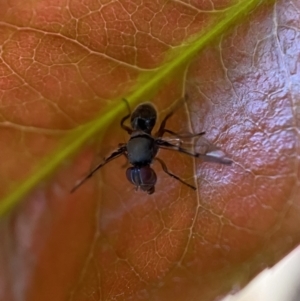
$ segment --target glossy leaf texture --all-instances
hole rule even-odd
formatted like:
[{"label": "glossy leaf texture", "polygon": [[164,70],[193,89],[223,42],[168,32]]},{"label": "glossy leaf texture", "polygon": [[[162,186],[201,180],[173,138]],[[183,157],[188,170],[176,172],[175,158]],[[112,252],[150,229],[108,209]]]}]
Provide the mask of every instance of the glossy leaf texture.
[{"label": "glossy leaf texture", "polygon": [[[162,118],[185,92],[190,98],[168,122],[168,128],[180,132],[206,130],[206,138],[226,152],[235,162],[229,166],[201,162],[171,151],[161,151],[158,156],[164,160],[170,170],[198,187],[196,192],[167,176],[157,163],[152,164],[158,175],[156,193],[150,196],[135,191],[125,177],[125,160],[120,158],[112,162],[73,194],[68,193],[76,181],[120,143],[125,142],[128,136],[120,130],[118,118],[108,125],[83,148],[75,159],[70,157],[51,178],[44,180],[11,212],[0,219],[0,300],[206,300],[211,300],[241,287],[260,270],[273,264],[299,243],[299,131],[300,81],[299,60],[300,38],[299,30],[300,8],[298,1],[279,1],[272,5],[266,3],[247,15],[229,31],[224,29],[223,35],[205,48],[189,64],[162,80],[161,88],[153,100]],[[1,63],[0,67],[1,131],[1,196],[5,197],[23,183],[42,159],[53,153],[61,141],[68,138],[73,129],[92,120],[107,106],[117,104],[117,99],[139,88],[141,76],[171,62],[173,53],[181,54],[179,47],[200,31],[211,31],[233,3],[226,1],[160,1],[73,1],[1,2],[0,10]]]}]

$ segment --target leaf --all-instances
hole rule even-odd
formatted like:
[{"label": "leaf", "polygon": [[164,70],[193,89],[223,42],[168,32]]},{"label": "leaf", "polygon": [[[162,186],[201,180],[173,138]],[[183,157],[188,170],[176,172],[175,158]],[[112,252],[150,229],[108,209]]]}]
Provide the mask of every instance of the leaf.
[{"label": "leaf", "polygon": [[[70,167],[71,161],[47,184],[39,184],[33,193],[12,213],[1,220],[0,288],[5,300],[25,299],[32,300],[113,300],[144,299],[207,300],[226,292],[233,287],[241,286],[263,267],[274,263],[299,242],[297,192],[297,117],[293,116],[297,106],[297,67],[294,53],[298,43],[295,29],[292,4],[279,3],[273,8],[269,6],[262,7],[234,29],[232,33],[201,53],[184,75],[170,78],[190,57],[186,52],[198,43],[187,39],[196,32],[200,32],[200,41],[206,36],[215,37],[212,14],[196,11],[196,3],[189,7],[182,3],[168,2],[160,5],[150,2],[136,7],[132,2],[115,2],[104,5],[89,3],[85,6],[75,2],[68,7],[49,6],[42,2],[31,7],[23,3],[4,13],[3,43],[3,80],[8,92],[2,94],[3,142],[2,196],[19,183],[22,190],[11,193],[2,201],[14,203],[93,136],[122,110],[122,103],[113,112],[103,109],[109,102],[104,99],[118,98],[134,87],[137,92],[129,100],[152,94],[148,90],[158,91],[158,81],[165,85],[155,100],[159,111],[163,113],[172,101],[180,96],[184,87],[189,96],[187,115],[181,109],[167,126],[175,130],[185,130],[189,122],[195,132],[205,129],[209,140],[222,147],[235,161],[234,167],[227,167],[196,162],[175,153],[160,153],[170,169],[189,181],[193,181],[191,174],[194,165],[198,188],[198,195],[169,178],[155,165],[159,180],[156,194],[150,197],[135,192],[125,180],[122,160],[113,162],[74,195],[67,193],[74,182],[88,170],[95,153],[106,155],[117,143],[127,139],[116,124],[109,126],[109,133],[96,148],[96,136]],[[171,53],[162,61],[169,47],[177,47],[188,40],[188,45]],[[93,118],[97,120],[69,134],[70,129]],[[140,71],[156,68],[145,85],[145,75],[140,76]],[[226,4],[216,3],[215,11],[222,13]],[[33,168],[45,155],[44,168]],[[96,118],[99,110],[107,112],[104,118]],[[198,7],[204,11],[212,8]],[[208,34],[202,34],[202,27]]]},{"label": "leaf", "polygon": [[[223,31],[239,17],[243,14],[251,10],[256,5],[258,1],[253,0],[249,2],[243,2],[235,7],[229,9],[221,15],[221,21],[216,23],[216,20],[220,19],[220,15],[214,20],[215,24],[210,31],[201,35],[199,39],[195,40],[195,38],[189,39],[193,42],[188,47],[184,47],[184,52],[180,48],[168,54],[174,57],[155,72],[140,75],[137,80],[138,84],[133,93],[126,98],[130,101],[140,99],[145,94],[157,89],[157,86],[159,82],[168,78],[167,76],[173,73],[185,63],[210,41]],[[13,191],[7,198],[3,200],[0,212],[5,213],[12,206],[29,190],[56,167],[65,158],[76,151],[79,147],[104,126],[108,124],[109,120],[120,111],[121,103],[113,109],[108,109],[108,112],[102,118],[103,112],[100,116],[94,123],[88,124],[74,133],[68,136],[59,148],[55,150],[53,155],[48,158],[33,171],[33,175],[20,186],[16,189],[12,189]],[[69,62],[67,55],[73,58],[82,60],[85,57],[86,53],[81,54],[79,50],[75,48],[76,51],[65,45],[63,53],[58,59],[59,64]],[[58,40],[54,42],[50,39],[45,38],[42,48],[42,52],[47,47],[61,47],[64,43]],[[45,76],[46,87],[53,84],[54,80]],[[52,58],[46,57],[51,71]],[[56,76],[60,74],[61,70],[56,70],[53,72]],[[40,73],[47,73],[47,69],[41,68]],[[86,63],[89,69],[91,63],[88,59]],[[11,52],[9,52],[8,61],[11,60]],[[75,75],[71,71],[71,81]],[[111,67],[113,70],[116,66],[113,63]],[[36,85],[36,81],[32,81],[32,85]],[[37,73],[34,67],[34,75]],[[131,74],[131,70],[125,70]],[[103,76],[107,77],[106,72]],[[69,88],[69,82],[66,87]],[[119,8],[118,3],[116,9]],[[106,11],[105,7],[102,11]],[[68,69],[67,75],[70,71]]]}]

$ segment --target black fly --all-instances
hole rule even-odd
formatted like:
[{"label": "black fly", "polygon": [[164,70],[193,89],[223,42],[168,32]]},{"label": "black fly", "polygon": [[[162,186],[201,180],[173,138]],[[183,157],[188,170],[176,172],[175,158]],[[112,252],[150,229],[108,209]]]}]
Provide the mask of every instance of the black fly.
[{"label": "black fly", "polygon": [[[126,170],[126,177],[132,184],[149,194],[153,194],[155,190],[155,186],[157,179],[156,173],[150,166],[154,160],[159,162],[165,173],[191,188],[197,190],[194,186],[187,183],[169,171],[165,163],[160,159],[156,157],[159,148],[174,150],[196,158],[200,158],[205,161],[221,163],[222,164],[231,164],[232,161],[224,156],[225,155],[221,150],[214,148],[218,152],[209,152],[207,148],[204,154],[193,152],[162,139],[165,132],[180,139],[191,138],[204,135],[205,132],[194,134],[189,134],[181,135],[165,128],[167,120],[173,115],[173,111],[166,115],[161,124],[157,132],[153,135],[151,133],[155,125],[157,117],[157,112],[151,103],[145,103],[140,105],[131,113],[127,100],[124,99],[128,108],[129,113],[121,119],[120,125],[130,136],[129,142],[125,143],[119,144],[119,148],[110,154],[102,163],[98,165],[70,191],[73,192],[95,173],[99,169],[109,162],[118,157],[124,155],[132,166]],[[125,121],[130,118],[131,128],[124,124]]]}]

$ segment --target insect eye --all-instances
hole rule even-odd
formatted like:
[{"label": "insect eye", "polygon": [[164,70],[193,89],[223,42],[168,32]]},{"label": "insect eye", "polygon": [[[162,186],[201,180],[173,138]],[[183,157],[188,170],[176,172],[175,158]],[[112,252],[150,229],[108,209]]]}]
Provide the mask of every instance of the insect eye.
[{"label": "insect eye", "polygon": [[138,121],[138,128],[144,130],[148,129],[147,128],[147,121],[145,119],[139,118]]},{"label": "insect eye", "polygon": [[147,129],[151,131],[153,128],[155,124],[156,120],[156,118],[151,118],[150,120],[149,118],[146,122],[146,125]]},{"label": "insect eye", "polygon": [[132,119],[131,124],[133,129],[138,130],[140,130],[145,131],[146,129],[146,123],[144,119],[139,117],[135,117],[137,118]]},{"label": "insect eye", "polygon": [[149,192],[147,193],[151,195],[154,191],[154,187],[156,183],[157,179],[156,173],[155,172],[152,168],[148,166],[146,166],[139,168],[135,167],[131,167],[127,169],[126,174],[127,179],[134,185],[141,188],[141,190]]},{"label": "insect eye", "polygon": [[155,124],[156,120],[157,119],[152,118],[146,119],[142,118],[138,118],[137,120],[137,124],[136,128],[137,128],[146,132],[151,132]]}]

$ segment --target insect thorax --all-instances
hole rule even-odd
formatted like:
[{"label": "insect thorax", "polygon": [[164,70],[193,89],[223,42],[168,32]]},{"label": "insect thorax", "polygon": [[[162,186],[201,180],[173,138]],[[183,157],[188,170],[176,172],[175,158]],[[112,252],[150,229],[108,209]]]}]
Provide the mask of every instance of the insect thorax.
[{"label": "insect thorax", "polygon": [[157,152],[157,147],[155,144],[155,140],[151,136],[146,134],[141,134],[143,135],[138,135],[130,138],[129,142],[127,143],[127,147],[128,159],[131,164],[137,166],[142,166],[150,164],[155,156]]}]

